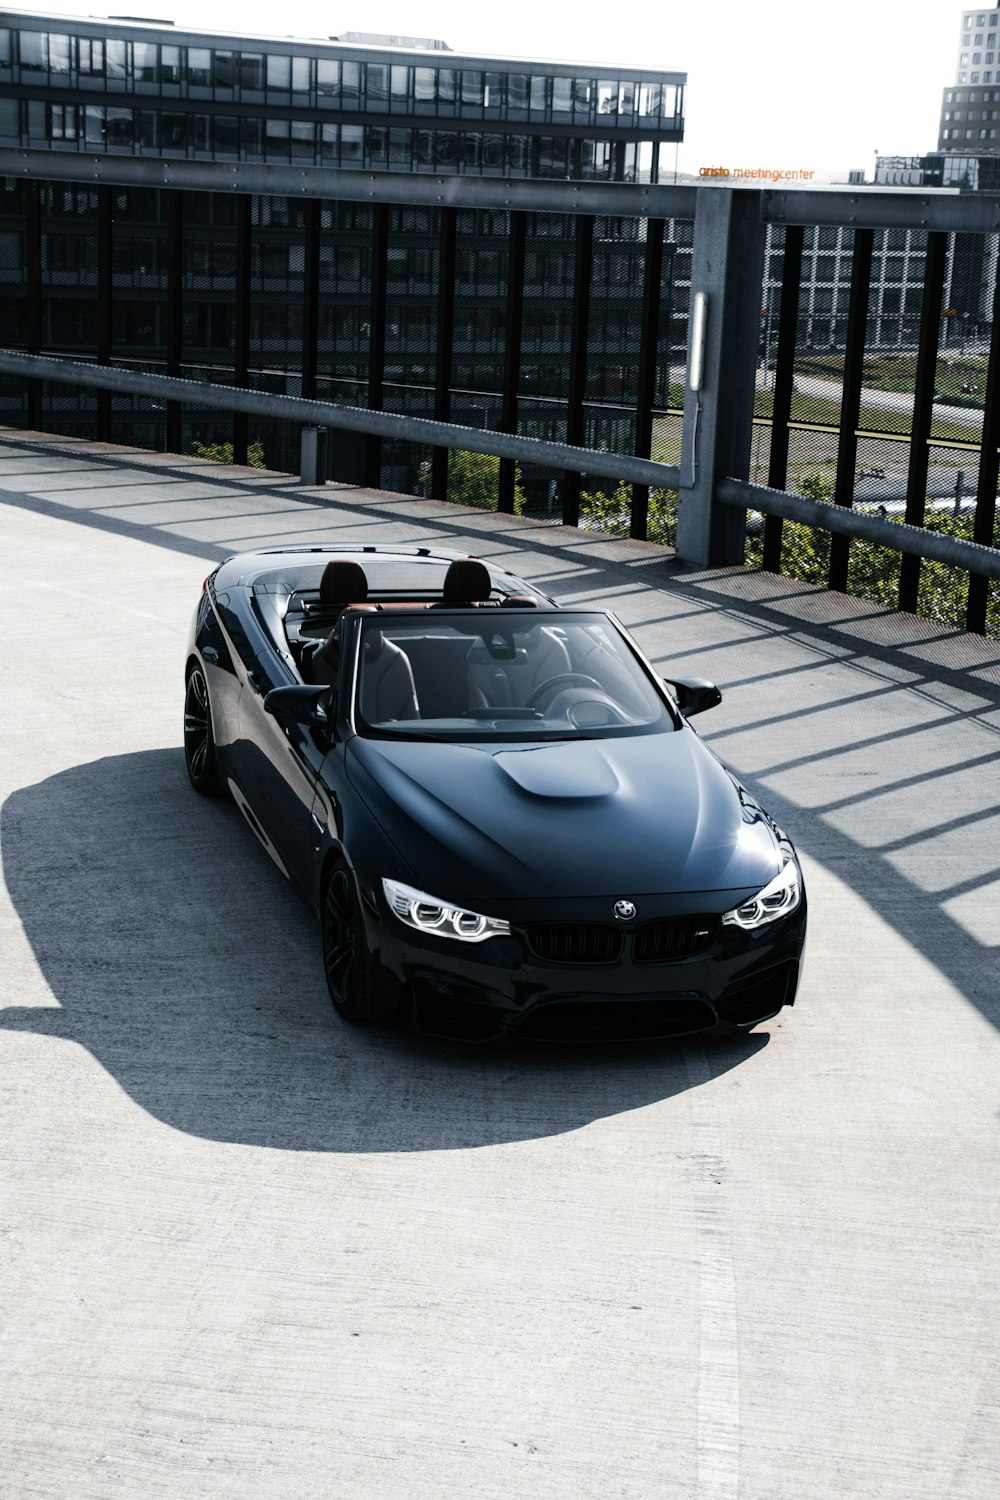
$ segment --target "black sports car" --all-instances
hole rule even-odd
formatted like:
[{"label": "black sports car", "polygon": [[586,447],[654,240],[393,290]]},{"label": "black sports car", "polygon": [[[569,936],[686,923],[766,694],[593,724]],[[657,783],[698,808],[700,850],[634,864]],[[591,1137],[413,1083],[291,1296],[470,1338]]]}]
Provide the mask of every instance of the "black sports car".
[{"label": "black sports car", "polygon": [[201,794],[230,793],[281,872],[301,888],[320,916],[325,969],[333,1004],[344,1020],[392,1022],[409,1016],[430,1032],[469,1039],[651,1037],[757,1024],[794,1001],[806,926],[806,899],[799,863],[787,837],[688,725],[688,717],[721,701],[710,682],[659,679],[615,617],[598,609],[562,609],[522,580],[490,564],[423,549],[301,547],[237,555],[207,578],[194,620],[186,666],[184,741],[190,781]]}]

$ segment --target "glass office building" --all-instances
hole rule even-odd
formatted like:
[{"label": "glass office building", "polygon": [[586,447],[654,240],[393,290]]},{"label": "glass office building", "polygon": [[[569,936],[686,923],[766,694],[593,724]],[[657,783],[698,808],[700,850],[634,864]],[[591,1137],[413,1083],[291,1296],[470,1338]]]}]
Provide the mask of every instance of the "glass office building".
[{"label": "glass office building", "polygon": [[[8,346],[274,391],[633,451],[644,309],[656,305],[655,401],[664,413],[669,405],[669,351],[683,358],[692,225],[649,220],[641,209],[587,218],[569,210],[574,183],[640,184],[661,179],[683,133],[684,73],[460,56],[439,44],[357,37],[323,42],[195,34],[158,22],[81,20],[6,12],[0,20],[0,303]],[[2,420],[72,432],[98,429],[114,440],[189,451],[192,440],[227,440],[229,419],[192,408],[170,413],[143,402],[44,387],[40,406],[2,383]],[[372,173],[403,183],[411,173],[549,180],[547,211],[365,200]],[[375,463],[371,442],[341,434],[332,440],[330,476],[414,492],[429,487],[428,453],[386,440]],[[176,163],[220,181],[222,168],[302,170],[295,194],[160,186],[137,174]],[[267,423],[252,425],[270,466],[294,468],[296,435]],[[552,480],[526,472],[523,481],[536,504]],[[245,452],[248,433],[236,420],[235,453]],[[655,300],[647,290],[651,250],[655,251]]]},{"label": "glass office building", "polygon": [[683,139],[684,74],[637,68],[626,70],[455,55],[438,44],[398,46],[362,41],[304,42],[196,34],[154,22],[72,21],[9,13],[0,33],[0,144],[56,150],[233,161],[297,163],[335,168],[620,181],[656,181],[666,164],[660,150]]}]

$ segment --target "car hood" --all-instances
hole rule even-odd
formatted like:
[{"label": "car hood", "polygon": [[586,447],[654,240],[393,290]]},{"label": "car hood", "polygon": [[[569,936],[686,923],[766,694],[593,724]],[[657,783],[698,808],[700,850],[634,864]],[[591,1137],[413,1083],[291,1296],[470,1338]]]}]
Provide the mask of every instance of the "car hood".
[{"label": "car hood", "polygon": [[780,869],[781,857],[770,823],[693,731],[687,726],[674,732],[598,740],[524,745],[481,745],[355,738],[346,762],[351,781],[405,862],[413,883],[432,894],[467,903],[509,901],[758,890]]}]

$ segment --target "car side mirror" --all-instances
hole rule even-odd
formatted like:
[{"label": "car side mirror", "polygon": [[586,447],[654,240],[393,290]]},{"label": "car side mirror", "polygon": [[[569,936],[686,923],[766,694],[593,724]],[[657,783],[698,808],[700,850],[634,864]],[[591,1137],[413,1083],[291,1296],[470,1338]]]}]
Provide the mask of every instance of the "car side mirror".
[{"label": "car side mirror", "polygon": [[328,729],[331,722],[329,714],[319,701],[323,696],[332,693],[328,685],[292,685],[273,689],[266,694],[263,701],[264,711],[272,715],[283,725],[301,725],[306,727]]},{"label": "car side mirror", "polygon": [[715,684],[705,679],[665,679],[666,684],[677,700],[681,713],[687,718],[717,706],[722,700],[722,693]]}]

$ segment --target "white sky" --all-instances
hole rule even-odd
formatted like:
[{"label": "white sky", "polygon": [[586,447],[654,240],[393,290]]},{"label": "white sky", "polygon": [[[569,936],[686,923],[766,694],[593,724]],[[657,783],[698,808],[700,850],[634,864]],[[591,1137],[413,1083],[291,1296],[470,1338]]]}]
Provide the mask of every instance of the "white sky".
[{"label": "white sky", "polygon": [[954,81],[962,6],[951,0],[846,0],[832,4],[803,0],[659,0],[659,4],[590,0],[575,3],[535,0],[341,0],[331,5],[302,0],[266,4],[245,0],[112,0],[105,10],[95,0],[62,0],[62,4],[27,1],[10,9],[79,16],[118,13],[170,19],[191,27],[251,34],[324,37],[352,30],[438,37],[456,50],[601,63],[637,63],[687,72],[686,139],[679,152],[679,171],[696,174],[703,165],[813,169],[819,178],[842,177],[851,166],[872,169],[875,154],[919,154],[935,148],[942,89]]}]

